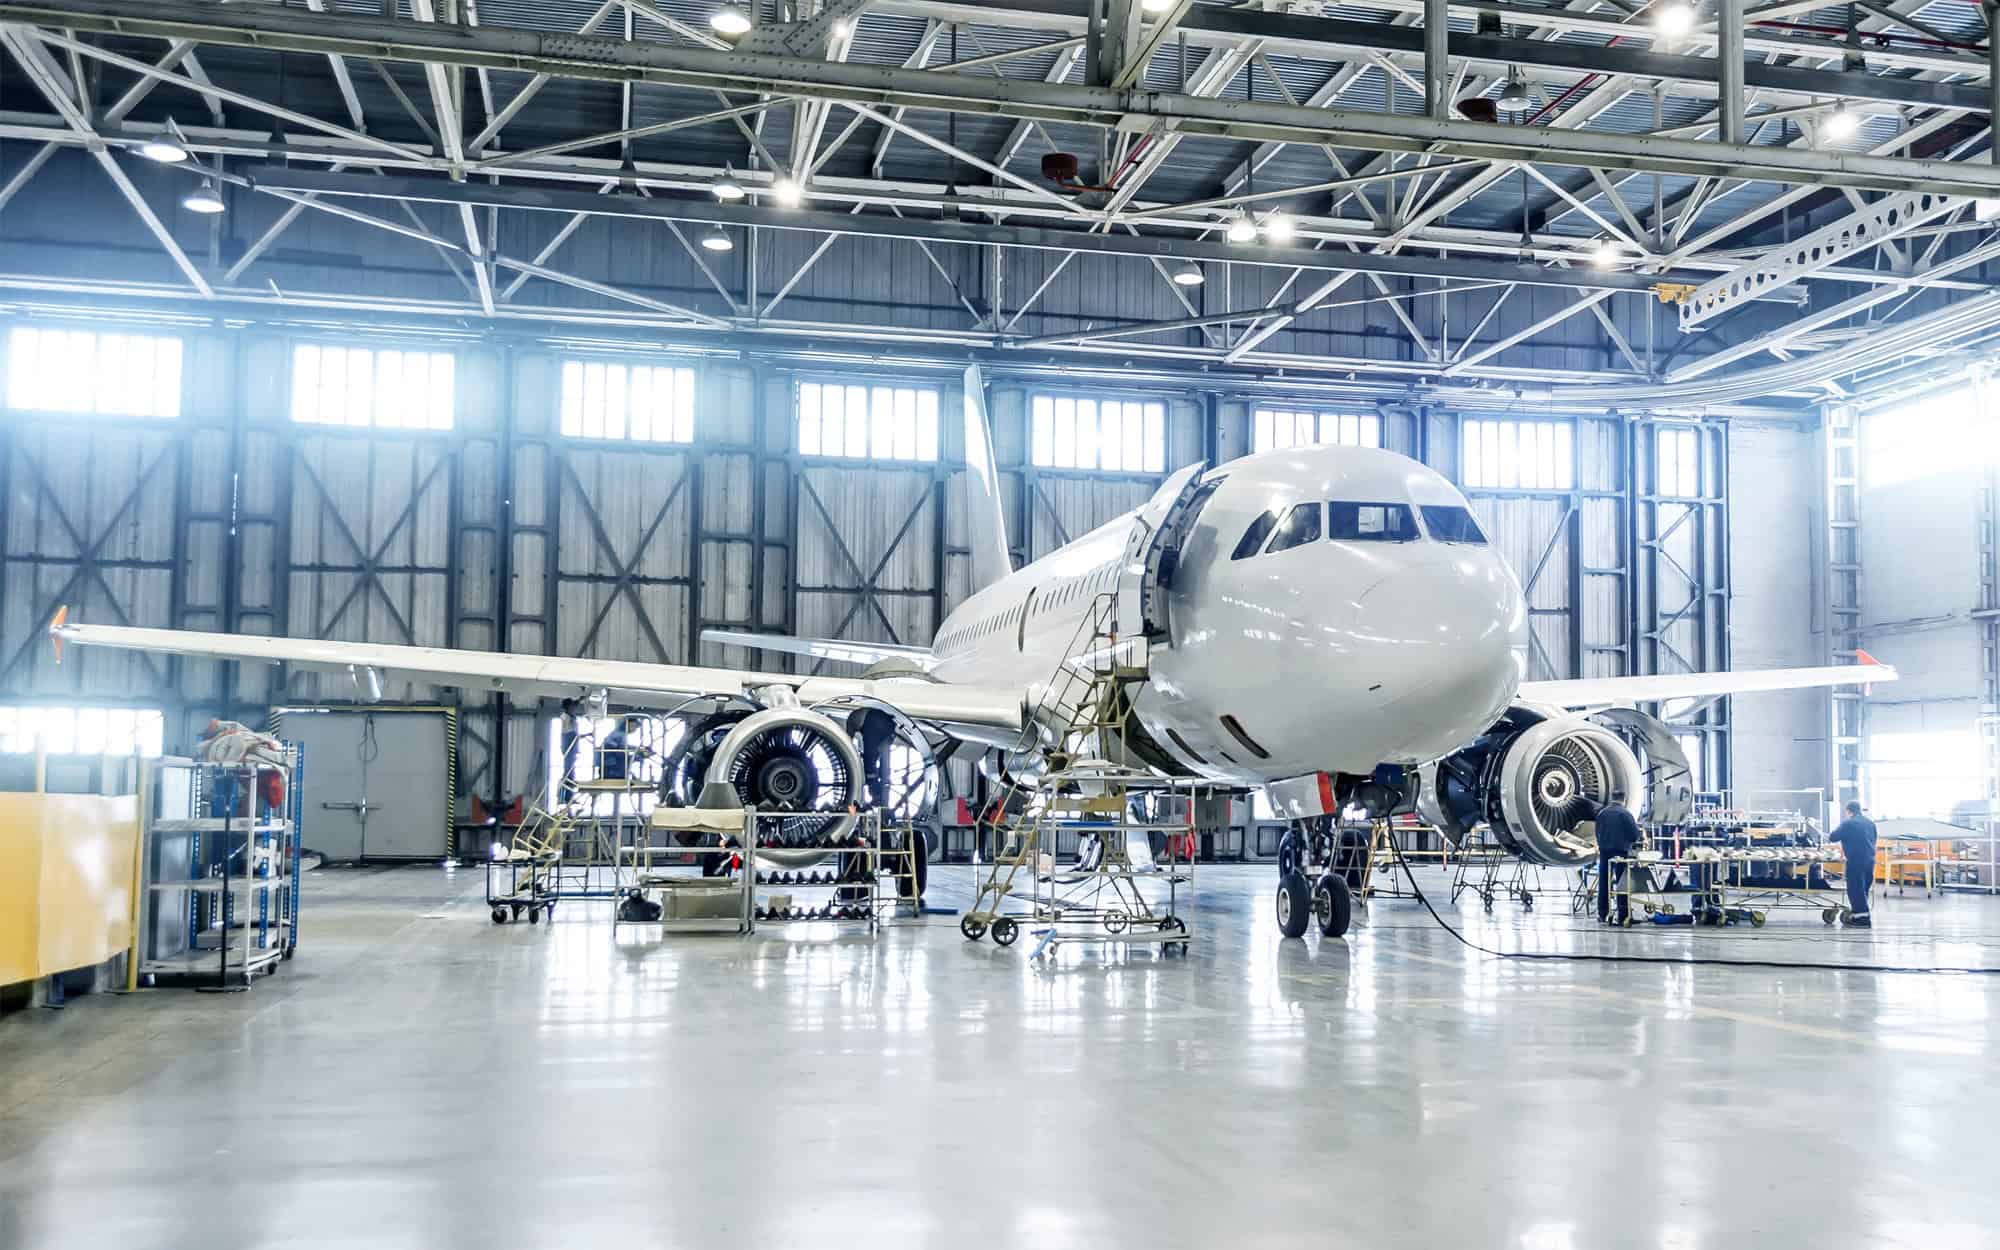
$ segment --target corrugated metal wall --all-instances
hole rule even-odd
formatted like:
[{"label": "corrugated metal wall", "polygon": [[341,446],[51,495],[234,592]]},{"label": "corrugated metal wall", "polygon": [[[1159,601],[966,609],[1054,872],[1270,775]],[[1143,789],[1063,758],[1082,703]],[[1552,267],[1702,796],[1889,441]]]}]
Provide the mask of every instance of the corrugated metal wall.
[{"label": "corrugated metal wall", "polygon": [[[346,676],[244,670],[227,690],[212,665],[90,652],[54,668],[40,629],[59,602],[86,620],[778,668],[788,660],[698,644],[709,626],[923,643],[968,587],[958,374],[950,370],[667,355],[697,368],[700,439],[694,447],[635,446],[561,437],[557,428],[560,362],[575,351],[525,339],[459,343],[455,428],[437,434],[295,426],[287,416],[290,358],[299,336],[258,328],[188,331],[185,414],[177,420],[132,421],[12,414],[5,426],[4,583],[0,583],[0,698],[156,703],[171,707],[174,742],[217,711],[255,720],[273,703],[354,698]],[[1651,488],[1647,422],[1612,416],[1575,420],[1575,487],[1560,491],[1473,491],[1476,508],[1527,588],[1532,618],[1531,677],[1609,674],[1727,663],[1727,445],[1722,426],[1701,426],[1709,492],[1699,500],[1659,499]],[[1159,476],[1065,472],[1028,465],[1027,410],[1041,383],[1002,378],[990,388],[990,412],[1015,554],[1032,559],[1146,499]],[[801,458],[793,446],[794,396],[800,379],[835,378],[938,386],[942,461],[936,466]],[[539,775],[545,709],[473,699],[464,707],[462,785],[469,794],[517,793]],[[1119,390],[1167,405],[1167,467],[1247,452],[1253,399],[1193,376],[1188,387]],[[1456,474],[1461,423],[1455,414],[1382,408],[1384,444]],[[1725,722],[1712,710],[1710,784],[1727,777]],[[390,698],[429,702],[439,692],[404,688]]]}]

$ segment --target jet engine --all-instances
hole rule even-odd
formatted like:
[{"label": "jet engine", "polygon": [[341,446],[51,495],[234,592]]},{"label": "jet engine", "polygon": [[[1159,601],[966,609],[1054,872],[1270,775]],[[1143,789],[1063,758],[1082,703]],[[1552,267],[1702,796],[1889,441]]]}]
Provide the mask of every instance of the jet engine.
[{"label": "jet engine", "polygon": [[[794,707],[760,710],[735,723],[714,750],[705,775],[706,783],[727,783],[744,805],[767,811],[792,814],[775,824],[775,850],[802,852],[801,862],[815,862],[828,844],[845,836],[856,823],[850,808],[866,803],[862,764],[851,738],[840,725],[817,711]],[[759,856],[782,864],[787,862],[766,850]]]},{"label": "jet engine", "polygon": [[1647,793],[1637,756],[1613,730],[1580,717],[1553,715],[1517,707],[1487,734],[1467,748],[1428,767],[1418,804],[1420,813],[1453,842],[1461,841],[1474,824],[1484,821],[1504,848],[1526,859],[1551,866],[1574,866],[1595,858],[1595,836],[1582,826],[1592,804],[1615,800],[1638,811]]}]

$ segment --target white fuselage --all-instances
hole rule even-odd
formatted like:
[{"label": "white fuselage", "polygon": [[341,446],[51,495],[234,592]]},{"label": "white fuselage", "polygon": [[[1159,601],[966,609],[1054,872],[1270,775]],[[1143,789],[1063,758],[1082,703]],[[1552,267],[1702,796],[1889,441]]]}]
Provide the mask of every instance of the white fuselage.
[{"label": "white fuselage", "polygon": [[[1168,600],[1168,638],[1150,650],[1150,679],[1135,697],[1134,708],[1149,736],[1190,774],[1247,785],[1316,772],[1368,773],[1381,763],[1414,764],[1448,755],[1489,728],[1512,702],[1524,670],[1527,610],[1516,578],[1471,521],[1465,497],[1441,475],[1408,457],[1376,449],[1323,445],[1261,453],[1212,469],[1202,480],[1216,483],[1185,542]],[[1048,682],[1073,650],[1090,641],[1085,623],[1097,595],[1117,592],[1136,513],[1128,513],[976,593],[949,616],[934,643],[934,676],[945,682],[1030,686]]]}]

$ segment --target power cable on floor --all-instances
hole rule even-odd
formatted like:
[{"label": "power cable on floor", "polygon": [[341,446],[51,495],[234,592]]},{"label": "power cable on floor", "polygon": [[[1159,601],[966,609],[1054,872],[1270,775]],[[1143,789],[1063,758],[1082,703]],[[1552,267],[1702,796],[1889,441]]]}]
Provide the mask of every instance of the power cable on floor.
[{"label": "power cable on floor", "polygon": [[1468,938],[1441,915],[1418,885],[1396,838],[1388,837],[1388,842],[1413,894],[1439,926],[1468,948],[1491,957],[1506,959],[1692,966],[1748,967],[1796,970],[1959,975],[2000,975],[2000,967],[1915,967],[1894,965],[1766,960],[1723,959],[1710,957],[1556,952],[1505,951],[1488,948]]}]

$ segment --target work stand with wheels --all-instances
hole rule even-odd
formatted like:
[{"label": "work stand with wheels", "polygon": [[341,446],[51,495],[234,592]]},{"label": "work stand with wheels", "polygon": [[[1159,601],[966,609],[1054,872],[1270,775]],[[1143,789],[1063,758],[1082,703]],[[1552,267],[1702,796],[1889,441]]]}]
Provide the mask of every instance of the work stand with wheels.
[{"label": "work stand with wheels", "polygon": [[[1157,944],[1162,951],[1186,954],[1193,936],[1183,912],[1192,907],[1193,879],[1190,830],[1193,791],[1127,758],[1130,691],[1147,676],[1143,638],[1120,640],[1116,630],[1117,597],[1099,595],[1065,653],[1073,657],[1055,673],[1016,755],[1036,754],[1038,766],[1007,783],[984,821],[998,849],[979,879],[973,902],[960,917],[961,934],[974,942],[988,935],[1005,948],[1029,933],[1037,956],[1071,943]],[[1058,863],[1057,832],[1078,833],[1078,855],[1073,863]],[[1169,853],[1162,862],[1152,858],[1152,836],[1163,835]]]}]

